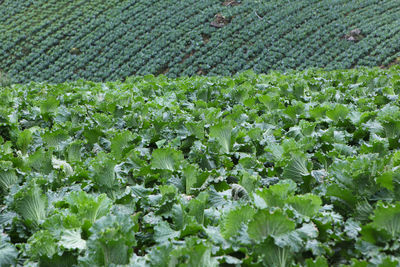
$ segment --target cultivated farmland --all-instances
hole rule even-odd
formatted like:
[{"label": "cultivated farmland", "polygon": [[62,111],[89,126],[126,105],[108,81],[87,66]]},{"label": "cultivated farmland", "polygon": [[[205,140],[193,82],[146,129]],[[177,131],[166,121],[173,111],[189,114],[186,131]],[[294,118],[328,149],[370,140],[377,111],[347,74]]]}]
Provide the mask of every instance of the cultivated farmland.
[{"label": "cultivated farmland", "polygon": [[0,69],[8,73],[14,82],[44,81],[60,82],[82,78],[93,81],[104,81],[123,79],[130,75],[163,74],[172,77],[187,75],[231,75],[241,71],[251,69],[258,73],[265,73],[271,70],[302,69],[313,67],[332,69],[343,69],[358,66],[376,66],[387,65],[400,56],[400,6],[398,0],[367,0],[363,1],[333,0],[260,1],[248,0],[241,1],[195,0],[176,1],[172,0],[126,0],[94,1],[40,0],[6,0],[0,2]]}]

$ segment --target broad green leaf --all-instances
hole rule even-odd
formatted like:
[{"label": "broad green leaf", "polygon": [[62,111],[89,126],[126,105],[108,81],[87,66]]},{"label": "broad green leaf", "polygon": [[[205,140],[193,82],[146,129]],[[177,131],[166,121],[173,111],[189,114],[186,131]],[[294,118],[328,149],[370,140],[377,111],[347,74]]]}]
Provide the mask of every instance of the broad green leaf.
[{"label": "broad green leaf", "polygon": [[233,144],[232,141],[232,133],[233,127],[231,121],[226,121],[228,122],[221,122],[210,127],[210,137],[214,138],[219,141],[218,142],[220,145],[222,154],[223,153],[229,153],[231,150]]},{"label": "broad green leaf", "polygon": [[80,161],[82,156],[81,151],[83,146],[81,141],[75,141],[71,143],[70,143],[67,148],[67,161],[70,162],[78,162]]},{"label": "broad green leaf", "polygon": [[183,160],[183,155],[181,151],[177,151],[171,148],[161,148],[153,151],[151,164],[152,168],[157,169],[168,170],[173,171],[177,169],[178,169],[179,165]]},{"label": "broad green leaf", "polygon": [[211,186],[207,192],[208,192],[209,196],[208,201],[208,205],[215,208],[221,207],[227,205],[228,205],[229,202],[225,197],[224,193],[217,192],[213,186]]},{"label": "broad green leaf", "polygon": [[179,237],[180,233],[179,231],[175,231],[172,229],[171,228],[167,222],[163,221],[162,220],[159,224],[154,227],[154,240],[159,244],[169,243],[177,237]]},{"label": "broad green leaf", "polygon": [[293,196],[288,199],[287,203],[291,206],[299,213],[304,216],[311,217],[317,214],[322,204],[322,200],[318,196],[311,194],[307,194],[303,195],[299,195]]},{"label": "broad green leaf", "polygon": [[275,244],[282,248],[285,247],[290,248],[291,251],[297,253],[303,250],[306,245],[308,241],[313,240],[313,241],[318,237],[319,231],[318,233],[318,228],[312,223],[307,223],[309,224],[304,223],[302,227],[295,230],[279,236],[275,237],[274,236]]},{"label": "broad green leaf", "polygon": [[124,264],[124,265],[128,264],[130,258],[133,253],[133,247],[136,245],[135,232],[136,227],[130,216],[122,215],[114,216],[116,215],[108,215],[102,217],[94,223],[90,230],[91,234],[87,242],[87,247],[85,256],[79,258],[79,265],[89,266],[90,265],[109,266],[113,264]]},{"label": "broad green leaf", "polygon": [[262,241],[269,236],[276,236],[287,233],[295,229],[295,223],[291,220],[279,210],[275,210],[273,213],[268,210],[260,210],[254,214],[253,218],[250,222],[248,226],[248,233],[250,237],[258,241]]},{"label": "broad green leaf", "polygon": [[123,155],[123,151],[125,147],[126,148],[133,137],[132,133],[129,131],[124,131],[124,132],[116,134],[112,140],[111,141],[111,153],[113,154],[116,159],[120,159]]},{"label": "broad green leaf", "polygon": [[393,258],[389,256],[386,256],[379,265],[379,267],[396,267],[400,265],[400,260],[397,258]]},{"label": "broad green leaf", "polygon": [[106,128],[111,128],[113,125],[113,121],[111,116],[103,113],[97,113],[93,114],[93,119],[97,120],[96,121],[101,127]]},{"label": "broad green leaf", "polygon": [[20,132],[20,133],[17,140],[17,145],[23,154],[26,154],[29,146],[32,141],[32,133],[30,129],[25,129],[24,131]]},{"label": "broad green leaf", "polygon": [[86,241],[81,238],[81,230],[79,229],[75,229],[71,230],[64,230],[58,243],[58,244],[66,249],[77,249],[82,250],[86,249]]},{"label": "broad green leaf", "polygon": [[199,244],[191,250],[190,249],[189,259],[185,264],[184,266],[192,267],[203,266],[215,267],[219,266],[218,262],[216,258],[211,256],[211,247],[208,247],[202,244]]},{"label": "broad green leaf", "polygon": [[278,144],[274,143],[270,143],[265,150],[271,153],[276,161],[281,161],[283,158],[284,150],[282,146]]},{"label": "broad green leaf", "polygon": [[50,116],[54,116],[57,111],[58,107],[60,103],[55,96],[51,96],[49,97],[48,97],[41,102],[40,109],[42,115],[45,121],[49,120]]},{"label": "broad green leaf", "polygon": [[0,191],[7,192],[12,185],[17,183],[18,179],[17,175],[16,175],[14,170],[0,170]]},{"label": "broad green leaf", "polygon": [[18,252],[16,248],[11,243],[10,244],[8,239],[5,235],[1,234],[0,237],[0,266],[13,266],[15,265],[18,254]]},{"label": "broad green leaf", "polygon": [[192,165],[187,165],[187,166],[183,168],[183,173],[185,180],[185,188],[186,194],[190,194],[191,191],[197,183],[198,182],[197,179],[199,173],[196,167]]},{"label": "broad green leaf", "polygon": [[315,259],[316,260],[311,259],[311,258],[306,260],[306,267],[329,267],[328,262],[323,256],[320,256]]},{"label": "broad green leaf", "polygon": [[291,265],[293,254],[290,249],[286,247],[282,248],[275,245],[272,238],[267,238],[260,244],[254,249],[259,258],[262,260],[262,266],[286,267]]},{"label": "broad green leaf", "polygon": [[366,200],[364,200],[357,203],[355,211],[355,218],[360,221],[363,222],[369,221],[369,219],[373,212],[373,208],[370,203]]},{"label": "broad green leaf", "polygon": [[106,154],[102,152],[100,152],[97,156],[96,158],[93,158],[91,167],[92,171],[92,178],[96,185],[103,188],[108,189],[109,189],[113,188],[116,184],[116,177],[115,170],[116,162]]},{"label": "broad green leaf", "polygon": [[250,219],[252,219],[255,213],[255,210],[249,206],[243,206],[238,208],[230,210],[227,214],[223,216],[222,222],[220,225],[221,232],[222,236],[226,239],[231,239],[229,238],[233,237],[238,234],[239,229],[241,228],[244,223],[246,226]]},{"label": "broad green leaf", "polygon": [[174,250],[170,252],[170,257],[168,266],[186,266],[190,267],[205,266],[215,267],[218,266],[218,262],[216,258],[212,256],[212,247],[206,242],[196,237],[192,237],[185,240],[186,241],[184,246],[178,247]]},{"label": "broad green leaf", "polygon": [[[375,246],[380,243],[384,243],[389,242],[392,238],[392,236],[388,232],[383,229],[377,229],[377,228],[373,223],[369,223],[369,224],[362,225],[362,228],[360,232],[361,236],[361,239],[366,242],[369,242],[365,245],[368,245],[368,247],[373,247],[375,251],[376,250],[380,250],[378,246]],[[370,248],[367,248],[367,249],[369,253]]]},{"label": "broad green leaf", "polygon": [[243,171],[242,174],[242,176],[239,183],[246,191],[246,193],[250,193],[254,191],[256,189],[258,180],[258,177],[249,173],[245,171]]},{"label": "broad green leaf", "polygon": [[399,137],[400,129],[400,107],[396,105],[388,104],[382,108],[379,112],[377,118],[378,121],[381,122],[386,134],[386,137],[391,138],[397,138]]},{"label": "broad green leaf", "polygon": [[47,199],[46,195],[42,193],[42,191],[38,185],[33,181],[22,188],[18,191],[14,197],[15,209],[18,214],[24,219],[25,223],[29,226],[37,227],[46,217]]},{"label": "broad green leaf", "polygon": [[203,224],[204,222],[204,210],[206,207],[206,203],[208,198],[208,194],[204,192],[202,192],[194,199],[190,200],[190,201],[187,206],[188,212],[189,215],[194,217],[199,224]]},{"label": "broad green leaf", "polygon": [[349,109],[345,106],[341,104],[336,104],[334,108],[327,111],[326,114],[330,119],[336,122],[340,120],[345,120],[349,112]]},{"label": "broad green leaf", "polygon": [[285,178],[291,179],[297,182],[302,181],[304,176],[306,176],[310,175],[310,173],[307,167],[308,160],[304,155],[298,154],[293,154],[293,155],[287,166],[286,166],[282,175]]},{"label": "broad green leaf", "polygon": [[51,159],[52,159],[51,151],[46,151],[42,148],[35,151],[31,156],[30,154],[28,161],[31,168],[35,171],[40,172],[45,174],[49,174],[53,168]]},{"label": "broad green leaf", "polygon": [[60,129],[50,132],[46,132],[42,137],[43,141],[47,144],[48,147],[55,147],[60,148],[62,143],[68,140],[69,136],[68,132],[62,129]]},{"label": "broad green leaf", "polygon": [[400,127],[400,122],[385,122],[387,123],[382,123],[382,125],[385,131],[387,137],[392,139],[397,138],[399,137]]},{"label": "broad green leaf", "polygon": [[357,201],[356,197],[349,189],[345,188],[342,187],[337,184],[332,184],[327,187],[326,196],[330,196],[336,199],[338,199],[344,203],[349,207],[354,207]]},{"label": "broad green leaf", "polygon": [[204,121],[198,122],[190,122],[190,121],[185,124],[185,125],[188,130],[191,134],[192,135],[196,137],[196,138],[201,140],[204,139]]},{"label": "broad green leaf", "polygon": [[87,142],[92,145],[98,142],[99,138],[104,135],[103,129],[96,127],[98,128],[93,128],[85,127],[83,134]]},{"label": "broad green leaf", "polygon": [[359,222],[354,220],[354,219],[351,218],[347,220],[344,225],[344,232],[346,232],[347,236],[348,236],[353,239],[356,239],[358,236],[361,229],[360,224]]},{"label": "broad green leaf", "polygon": [[286,202],[288,197],[294,193],[296,189],[296,183],[291,180],[283,180],[277,184],[273,185],[268,188],[265,188],[261,190],[256,191],[255,194],[261,197],[264,201],[267,207],[278,207],[283,208]]},{"label": "broad green leaf", "polygon": [[166,266],[170,266],[170,258],[171,254],[170,254],[173,249],[172,245],[171,244],[167,244],[165,245],[153,247],[152,248],[149,253],[149,263],[151,267]]},{"label": "broad green leaf", "polygon": [[383,173],[376,178],[376,181],[380,186],[385,188],[391,191],[395,190],[394,189],[393,181],[393,177],[395,174],[394,172],[390,171],[388,172]]},{"label": "broad green leaf", "polygon": [[381,202],[380,201],[374,211],[374,215],[372,217],[373,225],[378,229],[383,229],[385,230],[394,237],[396,237],[399,233],[400,235],[400,203],[397,203],[393,205],[385,205]]},{"label": "broad green leaf", "polygon": [[54,254],[52,258],[42,257],[40,260],[40,264],[41,266],[64,267],[77,266],[77,256],[71,251],[64,251],[62,255],[56,254]]},{"label": "broad green leaf", "polygon": [[258,99],[267,109],[269,111],[276,109],[278,106],[279,97],[275,97],[270,95],[262,95],[258,97]]},{"label": "broad green leaf", "polygon": [[184,206],[181,204],[174,204],[171,211],[172,219],[173,222],[172,227],[175,230],[182,230],[187,222],[186,223],[187,215],[184,210]]}]

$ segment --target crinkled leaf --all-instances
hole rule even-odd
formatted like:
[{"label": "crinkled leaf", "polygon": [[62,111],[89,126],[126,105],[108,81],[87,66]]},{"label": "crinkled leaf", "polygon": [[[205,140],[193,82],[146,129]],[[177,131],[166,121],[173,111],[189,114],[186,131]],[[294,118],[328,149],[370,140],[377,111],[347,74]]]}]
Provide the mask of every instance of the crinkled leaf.
[{"label": "crinkled leaf", "polygon": [[67,249],[77,249],[82,250],[86,249],[86,241],[81,238],[81,230],[79,229],[75,229],[71,230],[64,230],[58,243],[61,246]]},{"label": "crinkled leaf", "polygon": [[74,173],[74,171],[70,164],[63,160],[57,159],[56,157],[52,157],[52,164],[54,169],[63,171],[67,177],[73,175]]},{"label": "crinkled leaf", "polygon": [[72,192],[66,197],[66,201],[69,205],[71,212],[77,214],[80,219],[84,220],[88,220],[91,224],[100,218],[108,214],[112,206],[112,202],[105,194],[101,194],[97,196],[92,195],[87,193],[83,191],[77,192]]},{"label": "crinkled leaf", "polygon": [[148,255],[149,255],[149,261],[150,266],[154,267],[163,266],[170,266],[170,254],[173,249],[173,247],[169,244],[164,244],[166,245],[157,246],[152,248]]},{"label": "crinkled leaf", "polygon": [[236,235],[243,224],[247,224],[248,223],[250,219],[252,219],[255,213],[255,210],[249,206],[243,206],[238,208],[230,210],[223,218],[220,227],[222,236],[226,239],[228,239]]},{"label": "crinkled leaf", "polygon": [[56,238],[52,235],[50,231],[46,230],[40,230],[35,233],[30,237],[28,241],[29,247],[29,254],[32,259],[38,259],[43,257],[52,258],[57,252],[57,242]]}]

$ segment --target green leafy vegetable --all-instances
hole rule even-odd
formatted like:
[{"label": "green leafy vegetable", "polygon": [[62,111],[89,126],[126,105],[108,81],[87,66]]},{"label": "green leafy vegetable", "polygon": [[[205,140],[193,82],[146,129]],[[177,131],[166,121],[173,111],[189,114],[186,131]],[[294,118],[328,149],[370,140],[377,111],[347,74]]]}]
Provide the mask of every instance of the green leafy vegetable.
[{"label": "green leafy vegetable", "polygon": [[160,148],[162,149],[157,149],[153,151],[152,155],[152,159],[151,166],[156,169],[168,170],[172,171],[176,170],[179,165],[183,160],[183,156],[181,152],[170,148]]},{"label": "green leafy vegetable", "polygon": [[279,210],[272,212],[268,210],[260,210],[256,213],[255,213],[252,219],[248,225],[248,232],[249,236],[255,240],[260,241],[264,240],[270,236],[276,236],[287,233],[295,229],[295,223],[292,221]]},{"label": "green leafy vegetable", "polygon": [[217,139],[220,145],[222,154],[223,153],[228,153],[231,151],[233,143],[232,140],[233,137],[232,134],[233,127],[231,122],[229,121],[227,122],[222,122],[211,127],[210,128],[210,137]]},{"label": "green leafy vegetable", "polygon": [[15,210],[24,220],[27,225],[31,227],[38,227],[41,222],[46,218],[47,198],[38,185],[34,181],[27,184],[21,189],[17,193],[14,197],[14,202]]}]

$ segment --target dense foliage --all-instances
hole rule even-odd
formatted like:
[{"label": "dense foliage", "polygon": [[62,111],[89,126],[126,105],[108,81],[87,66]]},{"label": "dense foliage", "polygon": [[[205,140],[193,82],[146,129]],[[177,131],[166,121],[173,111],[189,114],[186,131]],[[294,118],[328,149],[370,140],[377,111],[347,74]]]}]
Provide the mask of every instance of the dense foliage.
[{"label": "dense foliage", "polygon": [[218,266],[327,266],[342,264],[346,266],[399,266],[400,202],[400,67],[387,70],[367,69],[328,72],[316,70],[283,74],[275,72],[265,76],[247,72],[232,77],[197,77],[173,79],[149,76],[129,78],[126,82],[100,83],[78,81],[61,84],[34,83],[0,88],[0,265],[51,266]]},{"label": "dense foliage", "polygon": [[[117,80],[133,75],[156,74],[165,74],[170,77],[185,75],[228,75],[252,68],[257,73],[265,73],[270,70],[303,69],[309,67],[317,67],[330,69],[386,65],[400,56],[400,7],[397,0],[366,0],[362,1],[334,0],[259,1],[187,0],[183,1],[167,0],[111,0],[107,1],[27,0],[0,0],[0,70],[6,72],[16,82],[42,81],[61,82],[82,78],[94,81]],[[223,23],[214,23],[216,18],[220,18]],[[357,33],[354,37],[351,32]]]}]

